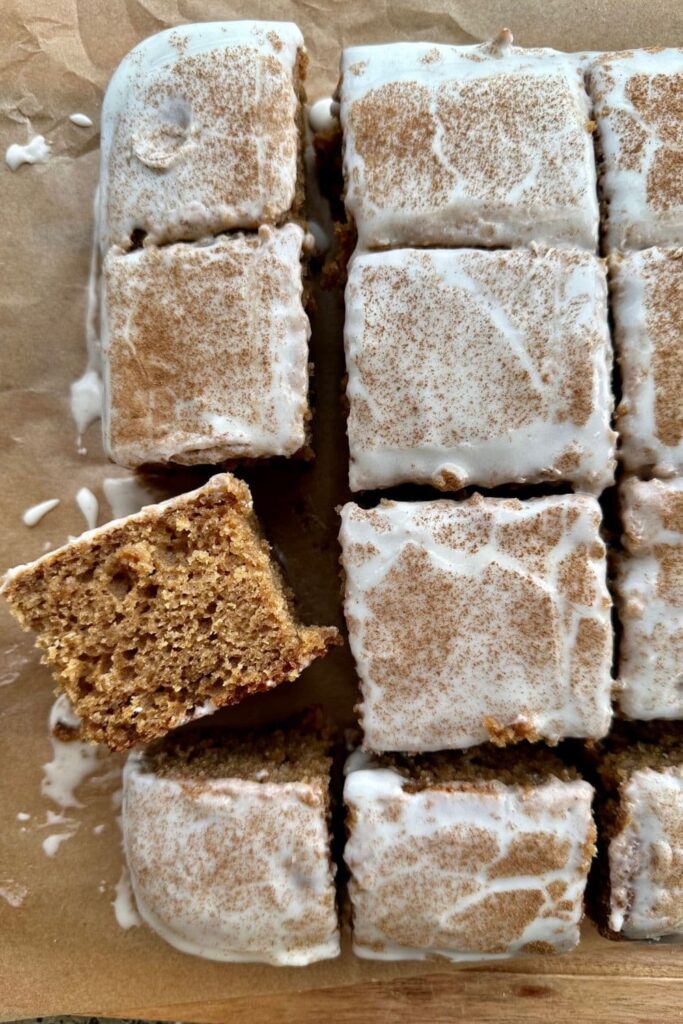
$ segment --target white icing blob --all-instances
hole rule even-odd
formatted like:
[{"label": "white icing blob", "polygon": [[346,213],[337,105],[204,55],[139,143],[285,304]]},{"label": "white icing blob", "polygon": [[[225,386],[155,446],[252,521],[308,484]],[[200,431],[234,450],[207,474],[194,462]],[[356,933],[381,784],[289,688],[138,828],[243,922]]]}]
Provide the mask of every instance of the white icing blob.
[{"label": "white icing blob", "polygon": [[2,898],[13,908],[17,908],[21,906],[28,892],[27,887],[10,879],[2,879],[0,882],[0,898]]},{"label": "white icing blob", "polygon": [[19,812],[17,815],[17,820],[21,821],[25,821],[30,820],[31,816],[29,813],[23,812]]},{"label": "white icing blob", "polygon": [[43,517],[60,503],[60,499],[50,499],[41,502],[26,509],[22,515],[22,521],[27,527],[32,527],[41,521]]},{"label": "white icing blob", "polygon": [[317,134],[330,133],[335,131],[339,126],[339,104],[330,97],[325,97],[318,100],[311,105],[308,111],[308,118],[310,127],[313,132]]},{"label": "white icing blob", "polygon": [[155,497],[141,485],[136,478],[132,477],[105,478],[103,482],[102,487],[105,497],[110,506],[113,519],[123,518],[138,512],[147,505],[154,503]]},{"label": "white icing blob", "polygon": [[33,164],[46,162],[50,155],[50,145],[41,134],[32,138],[27,145],[11,144],[5,152],[5,162],[11,171],[15,171],[23,164]]},{"label": "white icing blob", "polygon": [[99,504],[97,498],[87,487],[83,487],[78,492],[75,499],[84,518],[88,529],[92,530],[96,528],[99,508]]},{"label": "white icing blob", "polygon": [[331,245],[331,240],[329,235],[325,229],[316,221],[308,221],[308,230],[313,237],[316,253],[323,254],[328,251]]},{"label": "white icing blob", "polygon": [[88,116],[82,113],[77,112],[69,115],[69,120],[78,127],[91,127],[93,123],[92,119]]},{"label": "white icing blob", "polygon": [[63,833],[56,833],[49,836],[43,841],[42,846],[44,853],[49,857],[54,857],[62,843],[71,838],[72,838],[75,833],[74,831]]},{"label": "white icing blob", "polygon": [[82,436],[88,426],[102,416],[102,397],[103,387],[101,378],[97,370],[88,368],[80,378],[71,384],[70,395],[70,406],[72,415],[78,431],[77,440],[79,451],[86,452],[82,445]]},{"label": "white icing blob", "polygon": [[54,703],[49,716],[49,727],[53,756],[52,760],[44,765],[41,787],[42,794],[62,808],[79,807],[84,805],[75,797],[75,792],[85,779],[96,771],[99,760],[99,750],[97,746],[77,740],[63,741],[53,735],[53,729],[59,724],[75,727],[81,723],[74,713],[70,703],[65,695],[61,695]]},{"label": "white icing blob", "polygon": [[130,877],[127,867],[124,865],[118,882],[115,887],[116,896],[112,904],[117,924],[126,931],[130,928],[139,926],[142,922],[135,906]]}]

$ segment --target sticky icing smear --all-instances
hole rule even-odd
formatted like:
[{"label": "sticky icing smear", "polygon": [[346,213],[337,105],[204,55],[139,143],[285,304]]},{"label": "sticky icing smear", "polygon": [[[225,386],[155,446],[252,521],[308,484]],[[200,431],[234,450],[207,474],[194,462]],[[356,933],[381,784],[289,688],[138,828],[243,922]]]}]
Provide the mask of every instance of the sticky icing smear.
[{"label": "sticky icing smear", "polygon": [[155,497],[139,483],[135,476],[127,477],[105,478],[102,487],[105,497],[110,506],[113,519],[119,519],[137,513],[144,507],[155,502]]},{"label": "sticky icing smear", "polygon": [[83,113],[76,112],[69,116],[69,120],[78,127],[91,127],[93,123],[92,119]]},{"label": "sticky icing smear", "polygon": [[60,503],[60,499],[49,499],[32,506],[26,509],[22,515],[22,521],[26,526],[31,527],[35,526],[41,521],[43,517],[53,509]]},{"label": "sticky icing smear", "polygon": [[28,892],[27,887],[11,879],[2,879],[0,882],[0,898],[2,898],[13,908],[19,908],[22,904]]},{"label": "sticky icing smear", "polygon": [[45,163],[50,155],[50,145],[41,134],[32,138],[27,145],[11,144],[5,152],[5,162],[11,171],[15,171],[24,164],[32,165],[38,163]]},{"label": "sticky icing smear", "polygon": [[80,725],[80,721],[73,711],[70,703],[65,695],[61,695],[55,702],[50,712],[48,724],[53,754],[52,760],[43,766],[42,794],[63,809],[84,806],[75,796],[75,790],[98,768],[99,758],[99,747],[79,740],[64,741],[55,736],[53,731],[59,723],[75,729]]},{"label": "sticky icing smear", "polygon": [[86,487],[82,487],[78,492],[75,500],[85,520],[87,528],[90,530],[96,528],[99,509],[99,504],[97,499],[91,490]]},{"label": "sticky icing smear", "polygon": [[135,905],[130,877],[127,867],[124,865],[118,882],[115,887],[115,898],[112,903],[117,924],[125,930],[139,926],[142,922]]}]

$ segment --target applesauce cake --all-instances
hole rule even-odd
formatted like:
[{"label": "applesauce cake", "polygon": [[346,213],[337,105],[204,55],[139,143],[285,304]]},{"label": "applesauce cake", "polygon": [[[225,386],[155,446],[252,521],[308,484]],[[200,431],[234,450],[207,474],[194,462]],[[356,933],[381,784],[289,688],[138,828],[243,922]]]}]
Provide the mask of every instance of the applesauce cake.
[{"label": "applesauce cake", "polygon": [[590,909],[602,931],[610,938],[642,939],[683,938],[683,735],[671,726],[658,723],[648,727],[639,726],[618,731],[592,756],[596,763],[597,793],[596,810],[599,829],[599,852],[595,871],[590,883]]},{"label": "applesauce cake", "polygon": [[610,259],[612,300],[616,352],[621,367],[622,397],[617,413],[621,444],[621,458],[627,470],[645,475],[668,477],[683,473],[683,320],[683,249],[655,248],[639,252],[616,254]]},{"label": "applesauce cake", "polygon": [[468,46],[435,45],[425,42],[353,47],[343,50],[338,94],[342,129],[346,209],[362,249],[464,245],[511,248],[533,242],[595,251],[598,239],[598,208],[590,110],[581,70],[571,56],[547,49],[525,49],[513,46],[511,34],[505,29],[493,42]]},{"label": "applesauce cake", "polygon": [[306,666],[340,640],[336,629],[301,625],[294,613],[290,596],[257,522],[248,486],[229,474],[218,474],[201,488],[88,532],[30,564],[9,570],[1,588],[15,617],[26,630],[33,630],[44,659],[81,720],[82,737],[118,750],[153,739],[190,720],[297,677]]},{"label": "applesauce cake", "polygon": [[622,632],[619,651],[620,708],[629,719],[683,719],[683,479],[642,481],[629,477],[623,483],[620,490],[624,550],[617,555],[616,595]]},{"label": "applesauce cake", "polygon": [[552,249],[544,251],[429,250],[401,249],[392,251],[355,254],[351,261],[346,289],[345,351],[348,375],[350,486],[355,491],[407,482],[430,484],[442,490],[455,490],[473,484],[490,487],[502,484],[568,481],[581,490],[599,493],[614,480],[616,436],[609,425],[614,402],[610,388],[611,348],[607,316],[607,288],[603,263],[587,252]]},{"label": "applesauce cake", "polygon": [[136,903],[142,918],[161,938],[183,952],[219,961],[260,962],[297,967],[339,955],[339,935],[333,865],[330,849],[330,738],[305,725],[244,736],[221,732],[198,741],[172,737],[130,754],[124,770],[122,821],[124,847]]},{"label": "applesauce cake", "polygon": [[595,828],[591,813],[592,787],[547,750],[536,749],[521,756],[516,752],[477,748],[467,752],[420,756],[352,754],[347,764],[344,798],[347,812],[347,840],[344,857],[350,873],[349,892],[353,915],[353,950],[359,957],[384,960],[445,958],[452,960],[499,959],[522,953],[563,953],[577,945],[587,876],[595,845]]},{"label": "applesauce cake", "polygon": [[610,728],[612,635],[600,506],[592,496],[568,494],[522,501],[476,495],[465,501],[385,502],[369,510],[350,503],[342,508],[340,535],[345,586],[344,610],[361,689],[360,717],[367,750],[419,752],[472,746],[490,740],[499,744],[542,739],[553,744],[566,737],[600,738]]},{"label": "applesauce cake", "polygon": [[683,244],[683,182],[680,171],[683,124],[683,48],[657,48],[598,54],[590,63],[588,77],[597,128],[600,191],[604,212],[605,245],[607,249],[643,249],[651,246]]},{"label": "applesauce cake", "polygon": [[236,21],[178,25],[145,39],[124,58],[109,83],[103,104],[99,209],[100,248],[104,254],[112,244],[128,250],[142,234],[149,245],[198,238],[237,228],[255,228],[264,223],[279,223],[301,212],[303,204],[302,154],[304,82],[307,59],[302,34],[292,22]]},{"label": "applesauce cake", "polygon": [[147,463],[213,463],[231,459],[294,455],[305,447],[308,417],[308,342],[310,327],[303,305],[302,252],[306,235],[299,225],[289,223],[280,227],[261,226],[257,233],[224,235],[207,243],[178,243],[159,248],[149,247],[126,253],[111,248],[103,263],[102,355],[105,387],[103,428],[107,454],[120,465],[135,468]]}]

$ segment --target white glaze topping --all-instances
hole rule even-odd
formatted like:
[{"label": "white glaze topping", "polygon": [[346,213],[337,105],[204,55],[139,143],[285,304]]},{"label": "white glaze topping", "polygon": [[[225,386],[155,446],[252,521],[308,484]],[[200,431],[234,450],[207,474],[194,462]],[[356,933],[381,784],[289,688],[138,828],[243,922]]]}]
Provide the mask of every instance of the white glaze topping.
[{"label": "white glaze topping", "polygon": [[563,737],[602,737],[610,725],[611,653],[610,601],[605,580],[605,548],[599,536],[600,510],[597,500],[586,495],[567,495],[520,501],[475,496],[467,501],[385,502],[370,511],[348,503],[342,510],[342,562],[346,577],[345,614],[362,693],[360,712],[366,749],[418,751],[467,747],[493,738],[507,740],[521,735],[556,742]]},{"label": "white glaze topping", "polygon": [[474,483],[485,486],[567,479],[583,490],[599,492],[613,480],[615,436],[609,425],[613,402],[610,387],[611,348],[607,320],[607,293],[603,265],[591,254],[562,250],[489,252],[477,250],[402,250],[353,256],[346,289],[345,347],[348,371],[350,483],[352,491],[406,482],[427,483],[449,491]]},{"label": "white glaze topping", "polygon": [[138,909],[144,921],[166,941],[182,951],[210,959],[241,962],[259,961],[296,967],[339,955],[339,940],[324,793],[321,784],[313,782],[263,783],[234,778],[163,777],[145,770],[140,753],[130,755],[124,773],[123,829],[125,850]]},{"label": "white glaze topping", "polygon": [[22,521],[27,527],[32,527],[38,524],[42,519],[48,513],[60,503],[60,499],[47,499],[28,508],[22,513]]},{"label": "white glaze topping", "polygon": [[99,504],[98,500],[91,490],[86,487],[81,487],[77,493],[75,500],[85,520],[88,531],[96,528],[99,509]]},{"label": "white glaze topping", "polygon": [[117,477],[103,479],[102,487],[105,497],[110,506],[113,519],[119,519],[136,513],[146,506],[155,502],[155,496],[140,484],[136,477]]},{"label": "white glaze topping", "polygon": [[308,110],[308,120],[312,132],[316,134],[329,134],[338,130],[339,126],[339,104],[331,97],[325,97],[318,100],[311,105]]},{"label": "white glaze topping", "polygon": [[128,248],[135,229],[146,231],[148,244],[203,236],[238,227],[253,227],[282,218],[292,206],[296,191],[299,132],[296,121],[299,103],[295,86],[295,65],[304,40],[295,24],[282,22],[234,21],[179,25],[144,40],[125,57],[109,83],[102,110],[101,183],[101,244],[103,253],[112,244]]},{"label": "white glaze topping", "polygon": [[683,245],[683,198],[680,187],[680,137],[683,124],[683,49],[671,49],[637,50],[601,55],[591,64],[589,78],[602,160],[600,182],[607,210],[606,243],[608,249],[639,249],[655,245]]},{"label": "white glaze topping", "polygon": [[658,480],[647,482],[629,479],[622,485],[621,496],[626,552],[620,556],[617,586],[622,633],[620,648],[619,676],[623,691],[620,697],[621,709],[627,716],[638,719],[678,719],[683,717],[683,478],[665,482]]},{"label": "white glaze topping", "polygon": [[612,298],[616,345],[621,368],[623,396],[617,414],[622,443],[621,456],[627,470],[665,477],[683,472],[683,402],[681,398],[683,373],[683,249],[653,249],[621,255],[611,260]]},{"label": "white glaze topping", "polygon": [[102,750],[98,746],[75,739],[65,741],[55,734],[55,728],[60,725],[76,731],[80,725],[80,719],[75,714],[68,698],[63,693],[55,700],[49,715],[49,735],[52,748],[52,760],[43,766],[43,777],[41,787],[42,794],[63,809],[83,807],[75,794],[79,786],[98,769],[102,761]]},{"label": "white glaze topping", "polygon": [[93,123],[92,119],[87,115],[80,112],[76,112],[69,115],[69,120],[75,125],[79,127],[92,127]]},{"label": "white glaze topping", "polygon": [[126,254],[110,251],[104,262],[104,305],[101,336],[105,386],[104,433],[106,451],[120,465],[135,467],[148,462],[217,462],[225,459],[293,454],[304,445],[307,404],[309,324],[302,303],[301,253],[305,232],[296,224],[276,228],[262,226],[256,235],[225,235],[210,244],[180,244]]},{"label": "white glaze topping", "polygon": [[627,819],[624,828],[610,841],[608,851],[610,874],[610,928],[632,939],[656,938],[675,935],[683,936],[683,884],[681,870],[683,863],[683,768],[673,766],[662,770],[648,768],[636,770],[622,789],[620,809]]},{"label": "white glaze topping", "polygon": [[344,137],[343,161],[347,208],[358,229],[360,248],[441,245],[517,246],[531,241],[596,250],[598,219],[595,168],[587,98],[579,65],[563,54],[550,50],[523,50],[501,37],[492,44],[458,47],[415,42],[344,49],[341,63],[340,116]]},{"label": "white glaze topping", "polygon": [[38,163],[45,163],[50,157],[50,145],[42,135],[36,135],[25,145],[13,144],[8,147],[5,154],[5,162],[11,171],[15,171],[24,164],[32,165]]},{"label": "white glaze topping", "polygon": [[454,960],[496,959],[527,951],[566,952],[578,943],[584,889],[595,836],[591,813],[592,787],[584,781],[563,782],[553,778],[529,788],[497,782],[454,782],[413,792],[405,787],[410,780],[392,769],[369,765],[354,767],[347,775],[343,794],[349,815],[349,836],[343,855],[351,873],[349,889],[353,910],[354,952],[361,957],[375,959],[422,959],[439,956]]}]

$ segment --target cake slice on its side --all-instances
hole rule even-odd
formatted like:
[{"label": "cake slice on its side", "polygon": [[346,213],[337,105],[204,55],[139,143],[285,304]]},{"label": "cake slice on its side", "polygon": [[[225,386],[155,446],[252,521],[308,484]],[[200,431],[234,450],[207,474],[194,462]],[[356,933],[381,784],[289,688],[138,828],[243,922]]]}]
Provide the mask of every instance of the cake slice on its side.
[{"label": "cake slice on its side", "polygon": [[294,678],[310,663],[338,641],[337,629],[302,625],[294,616],[288,591],[255,518],[248,486],[229,474],[217,475],[201,488],[89,532],[31,564],[9,571],[1,588],[21,626],[35,631],[43,656],[82,722],[82,736],[118,750],[152,739],[189,720]]},{"label": "cake slice on its side", "polygon": [[590,884],[590,910],[603,932],[610,938],[653,939],[668,937],[683,938],[683,736],[674,726],[626,726],[610,736],[603,749],[592,755],[597,767],[597,798],[596,809],[599,831],[599,854]]},{"label": "cake slice on its side", "polygon": [[351,875],[349,891],[353,912],[353,939],[356,955],[372,959],[431,959],[470,960],[504,958],[520,953],[561,953],[577,945],[587,874],[594,851],[595,829],[591,814],[592,788],[547,750],[499,751],[489,747],[469,751],[412,758],[400,754],[373,758],[356,751],[348,761],[345,788],[348,839],[344,855]]},{"label": "cake slice on its side", "polygon": [[330,850],[330,742],[312,723],[300,727],[248,735],[224,734],[195,742],[169,738],[140,753],[131,754],[124,771],[122,824],[126,857],[140,915],[163,939],[184,952],[216,960],[299,966],[339,955],[339,941],[333,866]]}]

